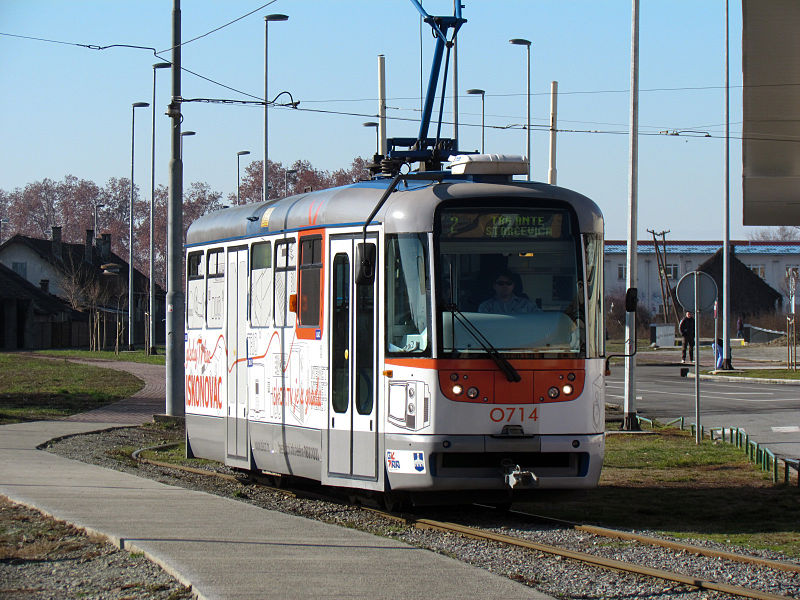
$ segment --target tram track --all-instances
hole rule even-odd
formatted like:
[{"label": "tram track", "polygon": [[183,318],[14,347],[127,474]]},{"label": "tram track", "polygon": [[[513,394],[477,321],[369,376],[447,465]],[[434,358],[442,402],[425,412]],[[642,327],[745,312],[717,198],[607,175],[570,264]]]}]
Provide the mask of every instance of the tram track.
[{"label": "tram track", "polygon": [[[760,590],[636,563],[537,541],[522,536],[503,534],[485,527],[390,512],[361,504],[360,508],[388,521],[422,530],[437,531],[473,539],[576,561],[599,568],[653,578],[701,590],[718,592],[737,597],[777,600],[789,597]],[[792,563],[708,548],[636,533],[571,522],[520,511],[510,510],[502,513],[521,522],[544,522],[557,527],[607,539],[613,539],[655,547],[678,554],[689,554],[719,561],[729,561],[791,574],[796,578],[800,573],[800,565]],[[143,458],[141,451],[165,449],[165,446],[138,449],[132,456],[135,460],[159,467],[243,483],[255,484],[287,496],[345,504],[351,504],[344,498],[306,490],[285,489],[270,483],[268,475],[245,479],[229,474]],[[484,505],[474,505],[476,510],[485,512],[491,510],[497,515],[497,509]]]}]

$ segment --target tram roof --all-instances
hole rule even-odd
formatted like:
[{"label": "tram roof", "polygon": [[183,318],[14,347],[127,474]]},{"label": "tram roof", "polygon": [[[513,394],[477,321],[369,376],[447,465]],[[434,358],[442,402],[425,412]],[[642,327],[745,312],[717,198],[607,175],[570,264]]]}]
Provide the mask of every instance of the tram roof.
[{"label": "tram roof", "polygon": [[[191,224],[187,233],[187,245],[236,240],[253,236],[331,227],[362,226],[390,184],[392,178],[378,178],[345,186],[295,195],[284,198],[236,206],[202,216]],[[373,219],[372,223],[383,223],[387,233],[402,233],[432,231],[434,212],[439,203],[449,200],[507,199],[554,200],[567,202],[573,206],[578,216],[581,232],[603,233],[602,213],[592,200],[572,190],[537,182],[515,181],[507,177],[459,175],[445,174],[444,178],[434,177],[429,180],[416,179],[400,183]]]}]

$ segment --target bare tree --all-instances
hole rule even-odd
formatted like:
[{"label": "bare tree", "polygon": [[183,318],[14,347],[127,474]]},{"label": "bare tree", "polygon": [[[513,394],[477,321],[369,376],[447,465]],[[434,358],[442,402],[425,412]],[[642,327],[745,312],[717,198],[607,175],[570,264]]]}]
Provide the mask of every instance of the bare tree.
[{"label": "bare tree", "polygon": [[776,227],[767,227],[758,229],[747,234],[748,239],[755,241],[791,241],[800,240],[800,226],[781,225]]}]

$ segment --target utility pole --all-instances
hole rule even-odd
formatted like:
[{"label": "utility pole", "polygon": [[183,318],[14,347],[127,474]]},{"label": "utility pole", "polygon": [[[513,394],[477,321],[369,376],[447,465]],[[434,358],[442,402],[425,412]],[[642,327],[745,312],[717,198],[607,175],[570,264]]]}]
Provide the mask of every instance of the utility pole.
[{"label": "utility pole", "polygon": [[182,195],[183,173],[180,152],[181,142],[181,23],[180,0],[173,0],[172,27],[172,98],[167,112],[172,124],[169,192],[168,197],[168,266],[166,328],[166,415],[183,416],[185,411],[184,386],[184,296],[182,282],[183,238]]},{"label": "utility pole", "polygon": [[[639,0],[632,0],[631,65],[629,149],[630,165],[629,176],[628,236],[627,245],[627,266],[626,281],[628,289],[637,288],[638,278],[637,274],[638,262],[637,216],[638,186],[638,102],[639,80],[638,74],[639,52]],[[640,430],[635,408],[636,390],[635,380],[636,350],[635,344],[636,334],[636,312],[626,312],[625,369],[624,414],[623,430]]]}]

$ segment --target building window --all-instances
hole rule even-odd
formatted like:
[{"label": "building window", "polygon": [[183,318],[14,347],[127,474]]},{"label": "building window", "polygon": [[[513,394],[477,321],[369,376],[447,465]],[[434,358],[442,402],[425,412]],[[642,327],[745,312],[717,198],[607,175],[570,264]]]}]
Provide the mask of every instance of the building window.
[{"label": "building window", "polygon": [[762,279],[765,279],[765,264],[752,264],[747,266],[757,275]]},{"label": "building window", "polygon": [[672,264],[666,264],[664,270],[665,274],[668,279],[674,279],[672,280],[678,279],[679,275],[679,266],[676,262]]},{"label": "building window", "polygon": [[626,278],[626,270],[627,265],[623,263],[617,265],[617,276],[618,280],[625,280]]},{"label": "building window", "polygon": [[27,279],[27,262],[12,262],[12,270],[23,278]]}]

